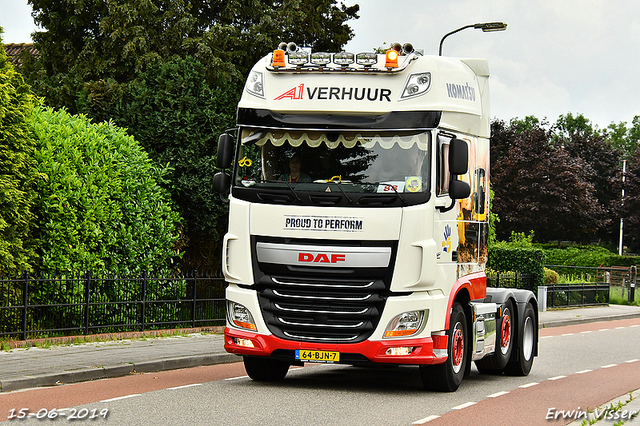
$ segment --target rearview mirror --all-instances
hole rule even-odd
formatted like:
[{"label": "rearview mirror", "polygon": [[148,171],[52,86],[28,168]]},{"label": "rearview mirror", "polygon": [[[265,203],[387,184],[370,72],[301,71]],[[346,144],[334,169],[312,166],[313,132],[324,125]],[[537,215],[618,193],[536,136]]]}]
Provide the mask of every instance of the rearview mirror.
[{"label": "rearview mirror", "polygon": [[234,139],[229,133],[223,133],[219,138],[218,142],[217,159],[217,163],[218,167],[222,169],[226,169],[231,167],[234,148]]},{"label": "rearview mirror", "polygon": [[463,140],[454,138],[450,141],[449,152],[449,170],[452,175],[459,175],[466,174],[468,170],[468,166],[469,152],[467,143]]},{"label": "rearview mirror", "polygon": [[220,194],[229,192],[231,181],[231,176],[224,172],[219,172],[214,175],[213,184],[213,188],[215,192],[222,193]]},{"label": "rearview mirror", "polygon": [[450,182],[449,189],[449,194],[450,198],[454,200],[459,199],[463,199],[469,197],[470,193],[470,185],[466,182],[459,180],[455,179]]}]

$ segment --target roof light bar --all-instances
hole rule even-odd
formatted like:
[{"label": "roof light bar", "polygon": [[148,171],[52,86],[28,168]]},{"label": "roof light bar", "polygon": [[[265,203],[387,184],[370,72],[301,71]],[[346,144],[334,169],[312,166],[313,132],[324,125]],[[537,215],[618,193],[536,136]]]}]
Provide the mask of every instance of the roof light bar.
[{"label": "roof light bar", "polygon": [[352,53],[342,51],[344,52],[335,53],[333,57],[333,62],[338,65],[345,66],[352,65],[355,61],[355,55]]},{"label": "roof light bar", "polygon": [[310,61],[312,64],[321,66],[329,64],[331,61],[331,55],[330,53],[322,52],[315,52],[310,55]]},{"label": "roof light bar", "polygon": [[306,52],[302,51],[295,51],[297,52],[292,52],[288,54],[288,62],[293,65],[299,66],[303,66],[309,62],[309,56]]},{"label": "roof light bar", "polygon": [[363,66],[367,67],[371,67],[377,63],[377,54],[372,52],[361,52],[363,53],[358,53],[356,56],[356,63]]}]

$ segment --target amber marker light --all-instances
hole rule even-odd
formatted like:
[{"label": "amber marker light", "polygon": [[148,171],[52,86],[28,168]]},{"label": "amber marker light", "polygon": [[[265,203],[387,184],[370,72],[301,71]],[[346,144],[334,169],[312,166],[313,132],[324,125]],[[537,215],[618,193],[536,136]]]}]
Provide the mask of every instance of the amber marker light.
[{"label": "amber marker light", "polygon": [[389,49],[386,53],[385,67],[390,68],[397,68],[398,66],[398,62],[399,52],[393,49]]},{"label": "amber marker light", "polygon": [[237,326],[241,328],[243,328],[253,330],[255,331],[257,329],[255,325],[251,323],[244,322],[236,320],[234,320],[233,323]]},{"label": "amber marker light", "polygon": [[417,329],[396,330],[390,330],[385,332],[384,337],[398,337],[409,336],[416,333],[419,330],[416,328]]},{"label": "amber marker light", "polygon": [[284,67],[286,66],[285,61],[285,54],[284,50],[280,49],[276,49],[273,53],[272,64],[273,67]]}]

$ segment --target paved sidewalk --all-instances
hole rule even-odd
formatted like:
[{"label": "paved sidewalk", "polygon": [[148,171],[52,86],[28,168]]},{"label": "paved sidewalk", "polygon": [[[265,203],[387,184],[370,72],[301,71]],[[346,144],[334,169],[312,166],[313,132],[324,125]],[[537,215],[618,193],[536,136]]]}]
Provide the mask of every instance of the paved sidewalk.
[{"label": "paved sidewalk", "polygon": [[[222,334],[207,334],[195,333],[184,336],[127,340],[121,340],[73,345],[54,345],[48,348],[12,349],[8,351],[0,351],[0,391],[5,392],[28,388],[122,376],[137,372],[149,372],[241,361],[239,357],[225,352]],[[581,323],[640,317],[640,307],[611,305],[609,306],[572,309],[554,310],[539,313],[540,328],[544,328]]]}]

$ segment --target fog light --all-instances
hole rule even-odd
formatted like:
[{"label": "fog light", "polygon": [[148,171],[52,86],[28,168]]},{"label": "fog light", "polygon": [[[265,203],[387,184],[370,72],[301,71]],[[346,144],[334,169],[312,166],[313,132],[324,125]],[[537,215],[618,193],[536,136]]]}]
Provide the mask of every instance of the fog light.
[{"label": "fog light", "polygon": [[396,337],[404,337],[414,335],[421,331],[424,324],[425,324],[428,317],[428,310],[424,311],[409,311],[398,315],[391,320],[387,326],[384,335],[385,338]]},{"label": "fog light", "polygon": [[395,347],[387,349],[386,354],[386,355],[397,356],[406,355],[410,355],[413,351],[416,348],[412,347]]},{"label": "fog light", "polygon": [[234,338],[233,339],[235,344],[239,346],[250,348],[254,348],[255,347],[252,341],[248,339]]},{"label": "fog light", "polygon": [[233,325],[237,327],[251,330],[256,331],[257,329],[253,318],[249,310],[244,306],[236,302],[228,301],[227,304],[227,311],[228,321]]}]

